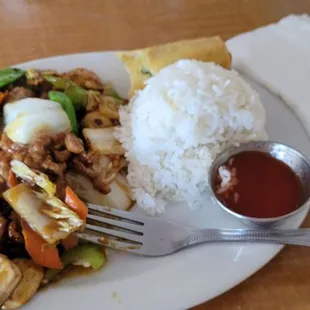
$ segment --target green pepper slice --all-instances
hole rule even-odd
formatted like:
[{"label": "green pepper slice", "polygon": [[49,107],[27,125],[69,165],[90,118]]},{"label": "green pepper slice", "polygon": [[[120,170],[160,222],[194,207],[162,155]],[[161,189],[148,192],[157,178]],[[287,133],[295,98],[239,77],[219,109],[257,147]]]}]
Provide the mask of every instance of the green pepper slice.
[{"label": "green pepper slice", "polygon": [[44,79],[53,85],[56,89],[63,90],[65,94],[69,97],[74,105],[78,108],[79,108],[85,105],[85,103],[87,96],[87,91],[84,89],[80,87],[75,83],[69,79],[61,77],[57,77],[52,75],[44,75]]},{"label": "green pepper slice", "polygon": [[44,79],[50,83],[58,89],[63,90],[64,90],[70,86],[73,82],[70,80],[65,78],[53,76],[54,75],[43,75]]},{"label": "green pepper slice", "polygon": [[63,109],[66,113],[70,121],[72,129],[72,132],[77,135],[78,133],[78,127],[75,110],[74,108],[71,100],[68,96],[61,92],[57,91],[49,91],[48,96],[50,100],[60,103]]},{"label": "green pepper slice", "polygon": [[[101,246],[95,244],[85,243],[69,250],[63,253],[61,260],[65,269],[67,267],[70,265],[75,265],[82,266],[86,268],[91,268],[94,270],[98,269],[105,265],[107,260],[105,255],[104,250]],[[60,274],[62,270],[56,269],[48,269],[45,274],[44,278],[43,283],[48,283],[52,281]]]},{"label": "green pepper slice", "polygon": [[1,70],[0,71],[0,87],[6,86],[14,82],[24,76],[26,72],[23,70],[15,68],[6,68]]},{"label": "green pepper slice", "polygon": [[73,84],[66,88],[64,92],[70,98],[74,105],[78,108],[80,108],[86,105],[87,99],[87,91],[80,87],[75,84]]}]

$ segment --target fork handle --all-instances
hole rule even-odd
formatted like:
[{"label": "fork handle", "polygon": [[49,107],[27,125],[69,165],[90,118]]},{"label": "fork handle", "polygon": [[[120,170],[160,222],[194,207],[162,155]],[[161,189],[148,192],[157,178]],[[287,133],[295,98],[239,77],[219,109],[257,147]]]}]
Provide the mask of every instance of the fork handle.
[{"label": "fork handle", "polygon": [[300,229],[289,230],[281,229],[266,229],[262,230],[250,229],[210,229],[192,230],[189,237],[185,241],[183,247],[200,243],[211,242],[247,242],[264,243],[285,244],[305,246],[310,246],[310,228],[302,228]]}]

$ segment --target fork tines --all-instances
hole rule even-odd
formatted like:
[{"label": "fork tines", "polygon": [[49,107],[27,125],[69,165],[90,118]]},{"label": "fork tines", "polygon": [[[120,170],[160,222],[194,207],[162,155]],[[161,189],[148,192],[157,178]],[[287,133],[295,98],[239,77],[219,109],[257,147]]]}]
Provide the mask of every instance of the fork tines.
[{"label": "fork tines", "polygon": [[119,249],[129,251],[133,251],[139,249],[142,245],[142,240],[144,224],[142,218],[132,213],[112,208],[92,204],[88,204],[89,212],[85,230],[77,235],[82,239]]}]

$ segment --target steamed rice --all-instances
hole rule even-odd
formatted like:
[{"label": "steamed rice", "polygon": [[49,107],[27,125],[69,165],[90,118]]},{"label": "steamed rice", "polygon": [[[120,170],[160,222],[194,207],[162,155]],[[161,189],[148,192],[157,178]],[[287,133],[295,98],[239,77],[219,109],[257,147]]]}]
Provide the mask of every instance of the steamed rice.
[{"label": "steamed rice", "polygon": [[129,162],[128,173],[128,180],[138,205],[152,214],[164,213],[167,201],[186,201],[191,208],[196,208],[203,204],[202,195],[208,185],[208,171],[212,162],[218,153],[226,147],[253,140],[262,140],[267,137],[265,129],[265,112],[258,95],[235,71],[225,69],[212,63],[207,63],[191,60],[181,60],[163,69],[155,76],[148,80],[144,89],[138,92],[128,105],[120,111],[120,118],[121,126],[116,135],[126,150],[126,156]]}]

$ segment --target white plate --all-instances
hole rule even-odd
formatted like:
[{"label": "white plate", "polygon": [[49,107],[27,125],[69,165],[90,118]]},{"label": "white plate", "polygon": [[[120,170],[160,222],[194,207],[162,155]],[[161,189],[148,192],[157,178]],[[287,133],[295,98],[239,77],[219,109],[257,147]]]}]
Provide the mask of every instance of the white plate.
[{"label": "white plate", "polygon": [[[158,258],[145,258],[122,253],[110,252],[108,265],[103,270],[88,276],[65,279],[56,285],[51,286],[37,295],[24,309],[39,309],[52,310],[56,309],[95,310],[103,309],[114,310],[121,309],[146,310],[185,309],[208,300],[228,290],[248,277],[264,265],[277,254],[281,247],[276,245],[244,244],[207,244],[191,248],[170,256]],[[112,52],[70,55],[38,60],[21,65],[24,68],[56,69],[61,71],[65,71],[78,67],[84,67],[94,71],[104,80],[112,82],[120,93],[125,96],[129,86],[128,76],[123,66]],[[287,143],[297,148],[310,157],[310,146],[308,138],[303,128],[295,116],[284,104],[280,99],[252,81],[253,86],[259,93],[267,111],[267,129],[271,139]],[[188,224],[198,227],[219,227],[234,228],[241,227],[241,224],[214,205],[206,197],[206,205],[204,209],[191,213],[184,205],[172,206],[166,216],[184,224]],[[298,227],[306,215],[301,214],[289,222],[288,227],[294,228]]]}]

